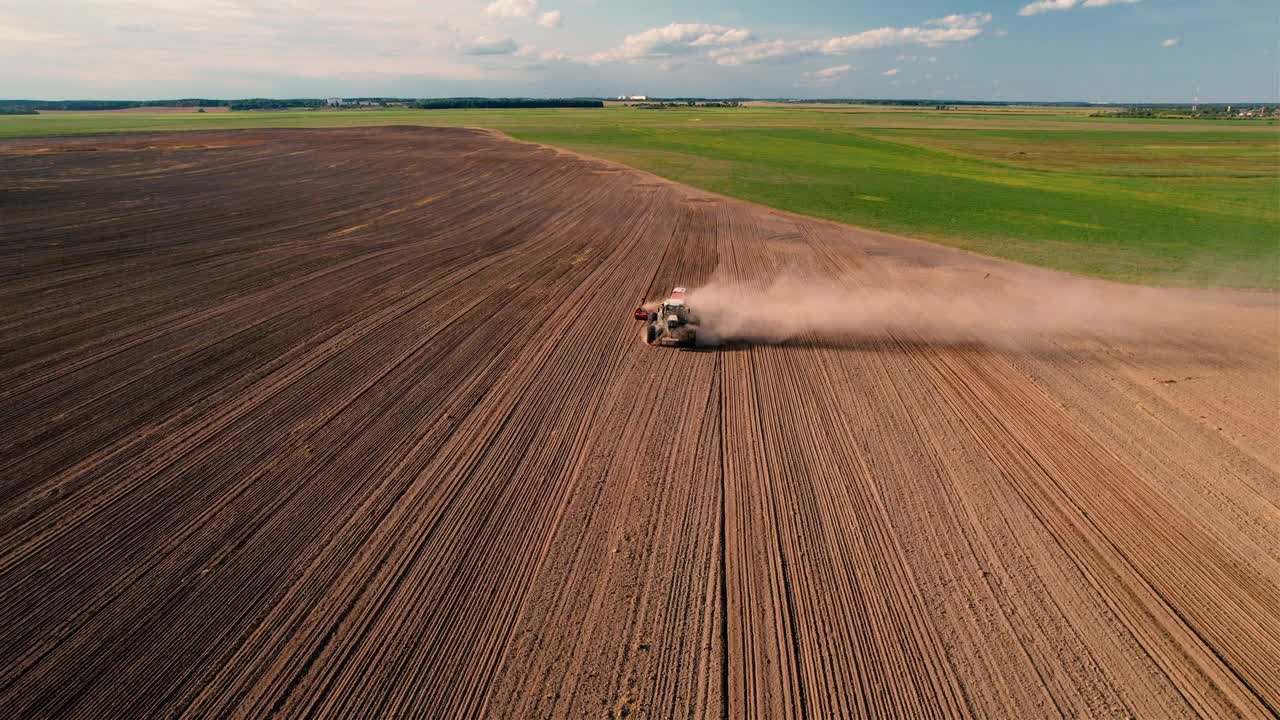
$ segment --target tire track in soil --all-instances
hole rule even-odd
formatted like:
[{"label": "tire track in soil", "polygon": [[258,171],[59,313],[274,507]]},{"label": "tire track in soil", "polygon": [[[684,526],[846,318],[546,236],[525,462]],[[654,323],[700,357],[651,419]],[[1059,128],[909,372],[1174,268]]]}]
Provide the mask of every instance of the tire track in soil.
[{"label": "tire track in soil", "polygon": [[[949,277],[979,269],[1006,278],[1047,274],[921,243],[809,220],[713,196],[594,160],[468,130],[378,128],[354,130],[236,132],[0,141],[0,301],[6,305],[0,355],[0,716],[119,716],[862,717],[1273,717],[1280,706],[1280,439],[1280,307],[1273,296],[1163,291],[1168,310],[1209,323],[1132,339],[1056,339],[1023,353],[912,336],[801,339],[785,345],[666,351],[643,346],[632,305],[715,277],[753,285],[796,272],[858,287],[908,266]],[[1074,280],[1105,295],[1115,286]]]}]

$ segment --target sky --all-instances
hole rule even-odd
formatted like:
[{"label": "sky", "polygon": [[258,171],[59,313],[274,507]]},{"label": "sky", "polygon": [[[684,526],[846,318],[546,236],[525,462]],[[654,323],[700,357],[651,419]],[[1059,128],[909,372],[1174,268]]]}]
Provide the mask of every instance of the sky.
[{"label": "sky", "polygon": [[798,98],[828,97],[1120,102],[1280,102],[1280,2],[1264,0],[608,0],[0,0],[0,99],[112,99],[375,96],[415,97],[476,96],[572,97],[621,95]]}]

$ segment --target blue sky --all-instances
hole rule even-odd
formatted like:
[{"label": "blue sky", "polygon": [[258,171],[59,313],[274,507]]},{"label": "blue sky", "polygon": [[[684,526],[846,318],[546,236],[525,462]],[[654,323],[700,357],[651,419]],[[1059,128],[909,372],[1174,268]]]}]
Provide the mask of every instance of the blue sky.
[{"label": "blue sky", "polygon": [[0,98],[116,98],[377,95],[400,96],[497,95],[548,96],[643,94],[663,96],[846,97],[1183,102],[1198,94],[1202,102],[1280,101],[1280,3],[1251,0],[1186,1],[1182,0],[913,0],[870,2],[835,0],[380,0],[0,0]]}]

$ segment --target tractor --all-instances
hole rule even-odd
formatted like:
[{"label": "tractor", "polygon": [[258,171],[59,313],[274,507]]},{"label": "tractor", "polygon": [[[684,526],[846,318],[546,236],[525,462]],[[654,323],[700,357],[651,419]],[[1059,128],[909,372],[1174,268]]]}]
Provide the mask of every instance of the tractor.
[{"label": "tractor", "polygon": [[634,319],[646,321],[645,339],[648,344],[669,347],[691,347],[696,344],[697,332],[697,321],[686,302],[686,287],[677,287],[672,292],[670,297],[661,303],[648,303],[635,308]]}]

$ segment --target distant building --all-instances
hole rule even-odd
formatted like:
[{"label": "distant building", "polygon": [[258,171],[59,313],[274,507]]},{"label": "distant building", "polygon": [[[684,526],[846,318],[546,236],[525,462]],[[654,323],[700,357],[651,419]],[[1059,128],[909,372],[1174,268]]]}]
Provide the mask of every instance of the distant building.
[{"label": "distant building", "polygon": [[341,98],[327,98],[325,102],[327,106],[334,107],[339,107],[345,104],[345,101]]},{"label": "distant building", "polygon": [[623,101],[644,101],[648,100],[647,95],[619,95],[616,100]]}]

